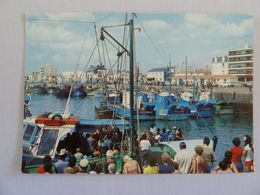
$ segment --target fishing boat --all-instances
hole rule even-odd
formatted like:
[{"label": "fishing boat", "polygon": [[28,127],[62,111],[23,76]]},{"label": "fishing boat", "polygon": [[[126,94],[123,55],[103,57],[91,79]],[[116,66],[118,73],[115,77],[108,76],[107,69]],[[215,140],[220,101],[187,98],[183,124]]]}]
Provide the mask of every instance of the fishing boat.
[{"label": "fishing boat", "polygon": [[186,120],[190,117],[191,111],[190,106],[187,104],[182,103],[177,101],[174,95],[172,94],[166,93],[164,92],[156,95],[155,107],[156,119],[168,120],[172,120],[176,121],[181,120]]},{"label": "fishing boat", "polygon": [[217,115],[230,114],[234,114],[234,102],[232,101],[217,101],[216,103],[215,112]]},{"label": "fishing boat", "polygon": [[97,98],[104,98],[105,97],[105,93],[104,90],[101,89],[99,90],[94,91],[94,97]]},{"label": "fishing boat", "polygon": [[42,162],[44,156],[49,155],[54,161],[57,161],[57,149],[59,142],[66,137],[68,133],[72,133],[75,131],[76,123],[77,121],[73,119],[71,122],[69,118],[65,119],[59,118],[53,118],[42,116],[35,118],[28,118],[24,120],[24,128],[23,151],[23,161],[26,162],[26,166],[31,165],[39,166]]},{"label": "fishing boat", "polygon": [[85,91],[83,86],[75,86],[72,88],[71,97],[86,97],[87,95]]},{"label": "fishing boat", "polygon": [[203,117],[201,118],[213,117],[215,113],[215,107],[216,101],[209,98],[209,94],[208,93],[204,93],[197,99],[195,99],[191,93],[187,92],[183,92],[180,96],[179,102],[185,104],[190,105],[191,111],[191,117],[199,118]]},{"label": "fishing boat", "polygon": [[[63,85],[57,89],[57,94],[55,95],[59,98],[68,98],[70,93],[70,90],[71,86],[69,85]],[[71,97],[86,97],[87,94],[86,93],[83,86],[73,86],[72,89],[71,93]]]},{"label": "fishing boat", "polygon": [[123,132],[125,128],[128,128],[129,124],[127,121],[106,119],[95,119],[91,120],[87,119],[79,119],[75,116],[67,116],[67,118],[64,114],[50,113],[46,113],[36,117],[28,117],[24,119],[23,134],[23,160],[26,161],[27,165],[32,165],[41,164],[43,157],[47,155],[51,156],[54,161],[57,161],[58,147],[60,143],[65,139],[68,134],[72,134],[73,132],[77,132],[81,134],[89,134],[93,133],[97,130],[102,128],[106,128],[112,126],[119,128]]},{"label": "fishing boat", "polygon": [[[130,92],[128,91],[124,91],[122,94],[122,98],[121,97],[121,96],[110,95],[109,97],[109,101],[108,106],[109,110],[114,113],[115,117],[118,118],[129,120],[130,118],[130,102],[129,98],[130,96]],[[142,100],[142,96],[138,96],[137,100],[138,102],[136,105],[138,104],[139,106],[133,110],[133,119],[136,120],[154,120],[155,118],[155,113],[153,109],[154,106],[146,104],[143,104]],[[120,99],[122,99],[122,101],[121,103]]]},{"label": "fishing boat", "polygon": [[57,87],[56,94],[57,98],[68,98],[70,91],[70,85],[63,85],[65,84],[61,85],[60,87]]},{"label": "fishing boat", "polygon": [[97,119],[111,119],[113,117],[113,113],[108,109],[106,102],[101,102],[99,107],[95,106],[95,115]]}]

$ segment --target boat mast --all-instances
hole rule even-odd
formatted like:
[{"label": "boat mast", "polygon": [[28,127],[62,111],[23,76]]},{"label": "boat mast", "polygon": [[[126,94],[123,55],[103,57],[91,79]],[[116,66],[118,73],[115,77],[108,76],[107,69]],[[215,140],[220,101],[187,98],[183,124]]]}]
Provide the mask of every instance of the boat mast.
[{"label": "boat mast", "polygon": [[187,90],[187,56],[185,56],[185,84]]},{"label": "boat mast", "polygon": [[135,153],[135,149],[134,132],[134,117],[133,119],[134,111],[134,47],[133,43],[134,39],[134,24],[133,15],[134,15],[132,12],[132,18],[129,23],[130,35],[130,49],[129,53],[130,57],[130,69],[129,67],[130,73],[130,81],[129,85],[130,95],[130,125],[131,145],[131,149],[133,156]]},{"label": "boat mast", "polygon": [[171,91],[172,79],[171,66],[171,55],[170,57],[168,69],[168,80],[169,84],[168,82],[169,86],[169,97],[171,95]]}]

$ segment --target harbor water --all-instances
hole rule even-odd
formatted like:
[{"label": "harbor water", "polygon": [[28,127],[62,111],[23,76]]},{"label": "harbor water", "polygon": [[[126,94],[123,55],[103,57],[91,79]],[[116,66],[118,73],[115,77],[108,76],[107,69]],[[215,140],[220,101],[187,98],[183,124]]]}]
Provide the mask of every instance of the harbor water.
[{"label": "harbor water", "polygon": [[[252,114],[236,114],[232,115],[224,115],[214,116],[213,118],[197,119],[196,120],[192,119],[183,121],[163,121],[159,120],[155,121],[140,121],[140,127],[142,132],[145,129],[149,129],[151,124],[153,124],[157,127],[162,128],[170,128],[174,125],[183,129],[184,133],[185,139],[200,139],[206,136],[211,138],[215,135],[219,138],[216,150],[218,161],[223,158],[224,152],[228,150],[233,146],[232,142],[233,138],[238,137],[241,139],[241,145],[243,148],[243,139],[244,135],[248,135],[253,136],[253,118]],[[55,95],[51,95],[31,94],[31,102],[29,106],[29,110],[31,111],[32,115],[40,115],[46,112],[64,112],[65,106],[67,99],[58,99]],[[96,98],[92,97],[87,97],[85,98],[72,98],[70,104],[70,109],[72,114],[77,115],[81,119],[95,119],[95,106],[99,106],[101,99]]]}]

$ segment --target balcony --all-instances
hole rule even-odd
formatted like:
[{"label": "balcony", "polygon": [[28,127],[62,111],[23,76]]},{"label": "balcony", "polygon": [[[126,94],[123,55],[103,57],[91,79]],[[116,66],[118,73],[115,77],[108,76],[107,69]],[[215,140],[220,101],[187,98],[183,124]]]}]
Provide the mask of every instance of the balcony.
[{"label": "balcony", "polygon": [[248,55],[253,55],[253,49],[245,49],[247,50],[243,49],[242,50],[230,51],[229,51],[228,55],[231,56]]},{"label": "balcony", "polygon": [[237,61],[235,62],[246,61],[253,61],[253,56],[247,56],[239,57],[235,56],[237,57],[230,57],[228,58],[228,62],[232,62]]},{"label": "balcony", "polygon": [[231,69],[235,68],[233,69],[237,68],[242,69],[248,68],[253,69],[253,64],[248,63],[242,64],[238,63],[240,64],[229,64],[228,68]]}]

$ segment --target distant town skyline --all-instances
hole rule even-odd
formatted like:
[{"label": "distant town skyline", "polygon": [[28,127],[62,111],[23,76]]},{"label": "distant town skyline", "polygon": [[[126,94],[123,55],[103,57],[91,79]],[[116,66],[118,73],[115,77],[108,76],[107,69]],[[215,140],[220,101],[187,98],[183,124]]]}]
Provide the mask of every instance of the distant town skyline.
[{"label": "distant town skyline", "polygon": [[[247,15],[232,15],[224,14],[220,15],[212,14],[206,14],[158,13],[154,14],[148,13],[136,13],[135,28],[141,28],[141,31],[136,31],[136,60],[142,72],[146,72],[153,68],[160,67],[166,67],[170,60],[172,64],[182,64],[185,60],[186,55],[188,58],[188,65],[200,67],[210,65],[213,56],[222,56],[227,55],[227,49],[242,47],[246,44],[253,45],[254,17]],[[40,71],[43,64],[52,64],[57,68],[59,72],[66,71],[74,71],[77,63],[79,66],[79,70],[83,69],[96,43],[96,39],[93,21],[96,22],[98,37],[100,34],[100,27],[110,25],[123,24],[125,19],[125,13],[106,13],[102,14],[98,13],[77,12],[73,13],[50,13],[28,12],[26,15],[25,66],[25,74]],[[115,28],[111,30],[111,34],[120,40],[122,40],[123,29]],[[97,53],[95,53],[89,65],[97,65],[99,62]],[[116,53],[110,49],[111,62],[116,60]]]}]

